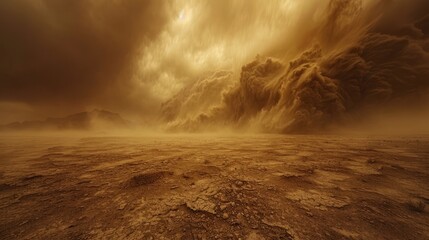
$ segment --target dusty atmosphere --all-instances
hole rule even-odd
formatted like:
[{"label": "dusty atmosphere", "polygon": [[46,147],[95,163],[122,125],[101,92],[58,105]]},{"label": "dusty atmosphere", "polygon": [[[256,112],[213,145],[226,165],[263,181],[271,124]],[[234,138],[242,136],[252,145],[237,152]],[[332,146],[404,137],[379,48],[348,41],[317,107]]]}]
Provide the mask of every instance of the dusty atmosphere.
[{"label": "dusty atmosphere", "polygon": [[429,0],[415,0],[123,0],[107,1],[99,0],[2,0],[0,7],[0,239],[243,239],[429,239],[429,121]]}]

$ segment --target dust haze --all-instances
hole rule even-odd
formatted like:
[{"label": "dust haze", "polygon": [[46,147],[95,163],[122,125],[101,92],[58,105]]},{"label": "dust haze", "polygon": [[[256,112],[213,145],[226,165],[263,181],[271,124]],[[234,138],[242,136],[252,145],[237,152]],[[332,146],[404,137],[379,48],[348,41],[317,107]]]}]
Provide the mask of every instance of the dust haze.
[{"label": "dust haze", "polygon": [[110,0],[1,0],[0,8],[0,239],[213,239],[246,240],[295,239],[429,239],[429,161],[429,0]]},{"label": "dust haze", "polygon": [[[343,1],[272,1],[263,4],[259,1],[119,1],[109,4],[98,1],[31,1],[19,0],[0,3],[2,33],[1,80],[0,110],[4,116],[3,124],[28,120],[42,120],[48,117],[62,117],[79,112],[104,109],[120,114],[140,128],[187,132],[209,131],[227,129],[275,133],[310,133],[349,128],[363,129],[370,119],[378,119],[372,125],[390,121],[389,117],[407,119],[401,126],[406,128],[408,122],[427,116],[429,59],[428,50],[428,2],[423,0],[403,1],[367,1],[363,0]],[[380,112],[389,116],[385,119],[380,119]]]}]

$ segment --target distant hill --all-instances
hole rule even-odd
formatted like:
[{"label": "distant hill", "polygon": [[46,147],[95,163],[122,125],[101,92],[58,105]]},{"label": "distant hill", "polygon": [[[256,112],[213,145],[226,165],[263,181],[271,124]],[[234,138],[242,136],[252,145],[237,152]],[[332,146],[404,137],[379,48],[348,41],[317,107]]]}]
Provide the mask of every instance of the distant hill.
[{"label": "distant hill", "polygon": [[111,112],[104,110],[96,110],[98,109],[88,112],[82,112],[73,114],[65,117],[57,118],[48,118],[42,121],[30,121],[16,122],[0,126],[0,130],[88,130],[98,128],[125,128],[131,126],[130,122],[122,118],[119,114]]}]

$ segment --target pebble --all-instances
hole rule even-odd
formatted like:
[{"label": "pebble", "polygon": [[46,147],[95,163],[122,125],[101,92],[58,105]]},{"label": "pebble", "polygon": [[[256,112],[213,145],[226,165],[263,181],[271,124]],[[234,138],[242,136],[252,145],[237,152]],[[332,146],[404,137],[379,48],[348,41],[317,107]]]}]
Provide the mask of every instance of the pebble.
[{"label": "pebble", "polygon": [[123,210],[127,205],[126,203],[121,203],[123,204],[120,204],[118,208],[119,210]]}]

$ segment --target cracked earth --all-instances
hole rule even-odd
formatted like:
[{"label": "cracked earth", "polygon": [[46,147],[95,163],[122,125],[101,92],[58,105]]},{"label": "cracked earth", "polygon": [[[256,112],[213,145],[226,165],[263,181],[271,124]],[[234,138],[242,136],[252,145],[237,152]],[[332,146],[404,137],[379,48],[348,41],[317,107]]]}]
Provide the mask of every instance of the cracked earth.
[{"label": "cracked earth", "polygon": [[241,239],[246,240],[267,239],[429,239],[429,216],[426,206],[429,202],[429,137],[297,136],[265,135],[227,136],[172,135],[152,137],[110,137],[46,136],[42,137],[2,136],[0,143],[0,239]]}]

